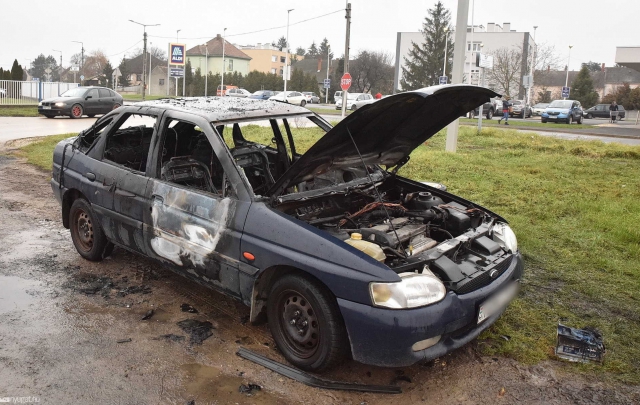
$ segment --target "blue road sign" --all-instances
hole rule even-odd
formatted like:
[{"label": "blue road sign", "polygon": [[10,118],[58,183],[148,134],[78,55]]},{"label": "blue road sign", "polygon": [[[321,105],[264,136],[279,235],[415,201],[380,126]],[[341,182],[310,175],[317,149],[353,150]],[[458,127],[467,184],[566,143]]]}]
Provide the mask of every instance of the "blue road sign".
[{"label": "blue road sign", "polygon": [[447,84],[448,77],[446,76],[440,76],[439,79],[439,83],[440,85]]},{"label": "blue road sign", "polygon": [[324,79],[323,82],[324,82],[324,86],[323,87],[327,89],[330,88],[331,80],[332,79]]},{"label": "blue road sign", "polygon": [[561,97],[564,98],[568,98],[570,94],[570,87],[563,86],[562,89]]}]

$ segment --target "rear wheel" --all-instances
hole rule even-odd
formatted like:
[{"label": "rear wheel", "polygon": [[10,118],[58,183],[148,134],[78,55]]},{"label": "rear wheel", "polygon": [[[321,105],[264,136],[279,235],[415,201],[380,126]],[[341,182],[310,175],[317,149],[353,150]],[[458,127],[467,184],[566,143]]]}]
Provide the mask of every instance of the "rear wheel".
[{"label": "rear wheel", "polygon": [[588,113],[586,118],[588,119],[592,119],[593,118],[592,114]]},{"label": "rear wheel", "polygon": [[353,111],[357,110],[357,106],[355,104],[351,106],[351,110]]},{"label": "rear wheel", "polygon": [[324,286],[312,278],[294,274],[289,274],[275,282],[271,290],[268,301],[268,321],[271,332],[279,349],[290,363],[304,370],[311,371],[319,371],[334,366],[344,359],[348,351],[348,345],[347,336],[341,315],[334,297]]},{"label": "rear wheel", "polygon": [[71,108],[70,118],[77,119],[83,116],[83,107],[79,104],[74,104]]},{"label": "rear wheel", "polygon": [[96,261],[100,261],[111,253],[113,246],[107,239],[102,229],[98,219],[87,201],[81,198],[77,198],[72,204],[69,215],[71,236],[74,245],[79,254],[87,260]]},{"label": "rear wheel", "polygon": [[571,115],[570,114],[566,121],[567,124],[572,124],[573,122],[573,116]]},{"label": "rear wheel", "polygon": [[486,116],[487,119],[490,120],[492,119],[494,114],[493,110],[490,109],[487,113]]}]

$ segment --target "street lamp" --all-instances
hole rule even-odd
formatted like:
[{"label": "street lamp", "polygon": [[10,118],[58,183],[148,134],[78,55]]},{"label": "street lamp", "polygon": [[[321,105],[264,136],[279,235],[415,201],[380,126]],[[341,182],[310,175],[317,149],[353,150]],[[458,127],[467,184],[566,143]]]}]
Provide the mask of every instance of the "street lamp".
[{"label": "street lamp", "polygon": [[[569,45],[569,49],[567,65],[567,69],[565,83],[565,87],[569,86],[568,85],[568,76],[569,72],[570,56],[571,50],[573,46],[574,45]],[[566,97],[563,98],[566,99]]]},{"label": "street lamp", "polygon": [[289,45],[289,22],[290,12],[294,10],[295,9],[289,9],[287,12],[287,20],[286,43],[286,55],[285,59],[284,80],[284,90],[283,99],[286,103],[287,99],[286,93],[287,89],[287,84],[289,69],[289,51],[288,53]]},{"label": "street lamp", "polygon": [[[225,96],[224,85],[225,65],[225,52],[226,32],[227,28],[223,28],[222,47],[222,67],[220,91],[220,96]],[[217,91],[216,94],[217,96]]]},{"label": "street lamp", "polygon": [[205,97],[207,96],[208,88],[208,44],[206,43],[204,44],[205,48],[205,56],[206,54],[205,61],[205,91],[204,95]]},{"label": "street lamp", "polygon": [[142,100],[145,101],[146,78],[146,61],[147,45],[147,41],[146,26],[158,26],[161,24],[143,24],[132,20],[128,20],[131,22],[143,26],[144,33],[143,36],[143,70],[142,75],[143,81],[142,96]]},{"label": "street lamp", "polygon": [[[83,42],[79,41],[70,41],[72,42],[81,44],[81,75],[85,74],[84,73],[84,49]],[[81,84],[83,84],[83,79],[81,79]]]},{"label": "street lamp", "polygon": [[[151,86],[151,80],[152,62],[152,58],[151,60],[152,55],[150,51],[149,54],[149,82],[148,91],[148,95],[152,95],[150,94]],[[152,43],[153,42],[149,42],[150,47]]]},{"label": "street lamp", "polygon": [[447,57],[448,37],[448,27],[446,27],[444,28],[445,38],[444,58],[443,67],[443,72],[442,76],[446,76],[446,67]]},{"label": "street lamp", "polygon": [[[329,76],[330,62],[331,62],[330,57],[330,46],[327,46],[327,70],[326,79],[329,80]],[[325,104],[328,104],[328,94],[330,89],[326,87],[325,92]]]},{"label": "street lamp", "polygon": [[63,62],[62,55],[62,51],[58,50],[54,50],[52,51],[59,52],[60,54],[60,66],[62,69],[62,60]]}]

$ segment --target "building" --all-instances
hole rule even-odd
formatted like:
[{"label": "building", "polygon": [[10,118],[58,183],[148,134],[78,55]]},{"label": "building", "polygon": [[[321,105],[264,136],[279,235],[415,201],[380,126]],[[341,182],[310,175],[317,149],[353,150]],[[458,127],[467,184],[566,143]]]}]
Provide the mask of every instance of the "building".
[{"label": "building", "polygon": [[[150,95],[165,96],[167,95],[167,68],[166,64],[162,66],[155,66],[151,72],[151,78],[148,84],[148,91]],[[176,78],[169,78],[169,95],[175,95]]]},{"label": "building", "polygon": [[616,47],[615,63],[620,65],[640,72],[640,45],[635,47]]},{"label": "building", "polygon": [[[187,50],[186,54],[187,62],[190,62],[193,69],[200,69],[203,75],[208,71],[214,74],[219,74],[222,72],[223,54],[223,39],[219,33],[216,37],[201,45],[197,45]],[[250,70],[250,66],[251,57],[229,42],[224,41],[224,53],[225,73],[232,73],[237,72],[243,75],[247,75]]]},{"label": "building", "polygon": [[[129,73],[128,79],[131,86],[137,86],[142,84],[143,64],[143,54],[142,54],[130,59],[125,59],[126,66]],[[146,65],[146,72],[147,76],[156,66],[166,66],[168,61],[162,60],[156,57],[149,53],[147,56]]]},{"label": "building", "polygon": [[[467,42],[465,48],[464,83],[478,84],[479,78],[479,69],[476,65],[476,53],[481,52],[485,54],[490,54],[502,48],[513,49],[521,49],[523,54],[518,83],[522,83],[522,76],[527,75],[527,61],[532,55],[534,44],[529,32],[519,32],[512,30],[510,23],[497,24],[488,22],[486,28],[482,25],[467,26]],[[402,68],[407,66],[404,58],[408,58],[413,43],[420,44],[424,42],[424,38],[422,32],[398,32],[397,37],[394,88],[402,91],[400,84]],[[520,86],[517,98],[522,100],[525,96],[525,88]],[[492,83],[485,83],[488,87],[492,87]],[[450,36],[455,39],[455,32]]]},{"label": "building", "polygon": [[[282,75],[283,73],[287,54],[286,51],[281,51],[276,47],[268,43],[264,44],[259,43],[255,45],[237,46],[240,50],[251,58],[249,65],[249,71],[258,71],[264,73],[268,73]],[[291,54],[289,54],[289,60],[291,60]]]}]

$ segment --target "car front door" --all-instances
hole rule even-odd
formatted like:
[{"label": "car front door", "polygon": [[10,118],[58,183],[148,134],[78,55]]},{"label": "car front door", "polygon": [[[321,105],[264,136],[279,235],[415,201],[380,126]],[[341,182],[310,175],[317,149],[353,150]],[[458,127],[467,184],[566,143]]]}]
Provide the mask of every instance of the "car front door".
[{"label": "car front door", "polygon": [[[150,256],[166,264],[175,271],[200,283],[214,287],[236,297],[242,297],[238,271],[246,271],[250,266],[240,262],[240,245],[243,227],[251,201],[242,193],[238,193],[238,188],[243,182],[226,147],[211,125],[199,117],[169,112],[162,121],[159,142],[154,143],[157,147],[154,152],[153,176],[146,192],[151,202],[148,226],[144,226],[145,242]],[[239,194],[245,196],[244,200],[239,198]]]},{"label": "car front door", "polygon": [[89,90],[84,97],[84,114],[91,115],[98,114],[100,110],[100,102],[98,90],[94,88]]}]

